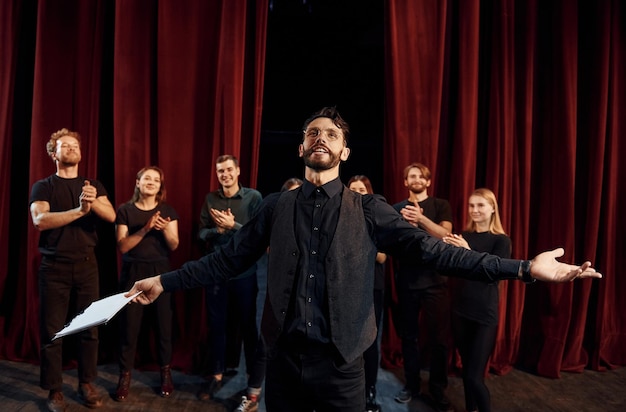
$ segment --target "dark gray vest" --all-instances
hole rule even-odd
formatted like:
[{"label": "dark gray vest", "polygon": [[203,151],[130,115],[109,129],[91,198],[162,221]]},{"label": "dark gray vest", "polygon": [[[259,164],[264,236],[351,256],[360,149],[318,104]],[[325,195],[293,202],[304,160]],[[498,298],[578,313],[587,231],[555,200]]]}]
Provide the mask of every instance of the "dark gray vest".
[{"label": "dark gray vest", "polygon": [[[376,329],[373,303],[374,269],[376,248],[367,231],[362,204],[362,196],[345,188],[343,192],[338,224],[326,258],[326,285],[330,318],[329,321],[331,340],[346,362],[350,362],[362,354],[375,339]],[[268,270],[268,284],[262,324],[262,333],[267,344],[270,349],[274,346],[283,329],[295,278],[298,274],[298,262],[301,254],[309,252],[298,249],[294,229],[295,200],[300,188],[282,194],[273,213]]]}]

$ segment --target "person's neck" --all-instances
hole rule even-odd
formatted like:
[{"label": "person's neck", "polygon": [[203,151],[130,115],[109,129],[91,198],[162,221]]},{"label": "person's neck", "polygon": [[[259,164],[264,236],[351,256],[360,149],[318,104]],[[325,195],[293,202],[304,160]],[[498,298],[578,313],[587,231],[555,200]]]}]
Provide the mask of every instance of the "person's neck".
[{"label": "person's neck", "polygon": [[140,197],[135,203],[135,205],[138,209],[143,210],[151,210],[155,208],[158,204],[156,200],[156,196],[140,196]]},{"label": "person's neck", "polygon": [[69,179],[78,177],[78,165],[74,165],[70,166],[62,165],[57,162],[57,170],[56,175],[62,178],[64,178]]},{"label": "person's neck", "polygon": [[426,200],[428,197],[427,191],[419,192],[421,193],[416,193],[409,191],[409,196],[408,201],[414,203],[420,202]]},{"label": "person's neck", "polygon": [[305,179],[317,187],[321,186],[335,179],[339,176],[338,166],[332,169],[320,171],[312,169],[308,167],[305,168]]},{"label": "person's neck", "polygon": [[476,232],[481,233],[488,232],[489,230],[489,223],[485,222],[478,222],[480,223],[476,223],[475,230]]},{"label": "person's neck", "polygon": [[226,187],[222,186],[222,191],[225,197],[230,197],[234,196],[240,189],[239,184],[238,182],[233,185],[229,187]]}]

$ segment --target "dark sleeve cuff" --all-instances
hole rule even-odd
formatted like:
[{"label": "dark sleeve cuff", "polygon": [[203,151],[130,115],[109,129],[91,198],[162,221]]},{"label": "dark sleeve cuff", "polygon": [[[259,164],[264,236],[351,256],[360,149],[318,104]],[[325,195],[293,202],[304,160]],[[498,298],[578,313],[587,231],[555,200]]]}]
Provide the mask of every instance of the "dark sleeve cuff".
[{"label": "dark sleeve cuff", "polygon": [[176,272],[166,272],[168,273],[161,274],[160,277],[161,284],[164,290],[164,292],[168,292],[181,289],[180,281],[178,276],[176,276]]},{"label": "dark sleeve cuff", "polygon": [[500,260],[500,264],[497,275],[498,280],[512,280],[519,279],[519,274],[520,266],[524,261],[517,259],[510,259],[502,258]]},{"label": "dark sleeve cuff", "polygon": [[498,279],[502,280],[506,279],[511,280],[520,280],[527,284],[533,283],[537,280],[531,276],[530,269],[532,262],[529,260],[501,259],[500,267],[498,273]]}]

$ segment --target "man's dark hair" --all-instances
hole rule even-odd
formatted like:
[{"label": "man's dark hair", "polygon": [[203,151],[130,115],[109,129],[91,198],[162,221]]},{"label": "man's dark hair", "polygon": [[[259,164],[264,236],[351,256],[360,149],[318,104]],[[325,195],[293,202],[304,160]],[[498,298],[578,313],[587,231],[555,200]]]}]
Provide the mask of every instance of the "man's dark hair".
[{"label": "man's dark hair", "polygon": [[239,163],[238,159],[234,155],[226,154],[224,155],[222,155],[218,156],[215,162],[216,164],[225,162],[229,160],[232,160],[235,166],[235,167],[239,167]]},{"label": "man's dark hair", "polygon": [[349,140],[350,132],[349,126],[347,122],[342,118],[336,108],[337,107],[324,107],[319,111],[315,113],[307,119],[304,123],[302,130],[305,131],[310,123],[315,119],[324,117],[332,120],[335,126],[342,130],[344,138],[344,142],[347,146]]}]

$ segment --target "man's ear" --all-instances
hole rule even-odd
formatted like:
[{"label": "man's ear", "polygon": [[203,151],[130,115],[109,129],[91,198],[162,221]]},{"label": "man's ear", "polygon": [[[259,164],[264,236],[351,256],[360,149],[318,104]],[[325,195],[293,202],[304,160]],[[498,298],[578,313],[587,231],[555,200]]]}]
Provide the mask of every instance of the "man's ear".
[{"label": "man's ear", "polygon": [[350,152],[350,148],[346,147],[345,146],[342,150],[342,152],[340,158],[342,161],[346,161],[348,159]]},{"label": "man's ear", "polygon": [[304,150],[303,145],[304,144],[299,144],[298,149],[298,151],[299,157],[303,157]]}]

